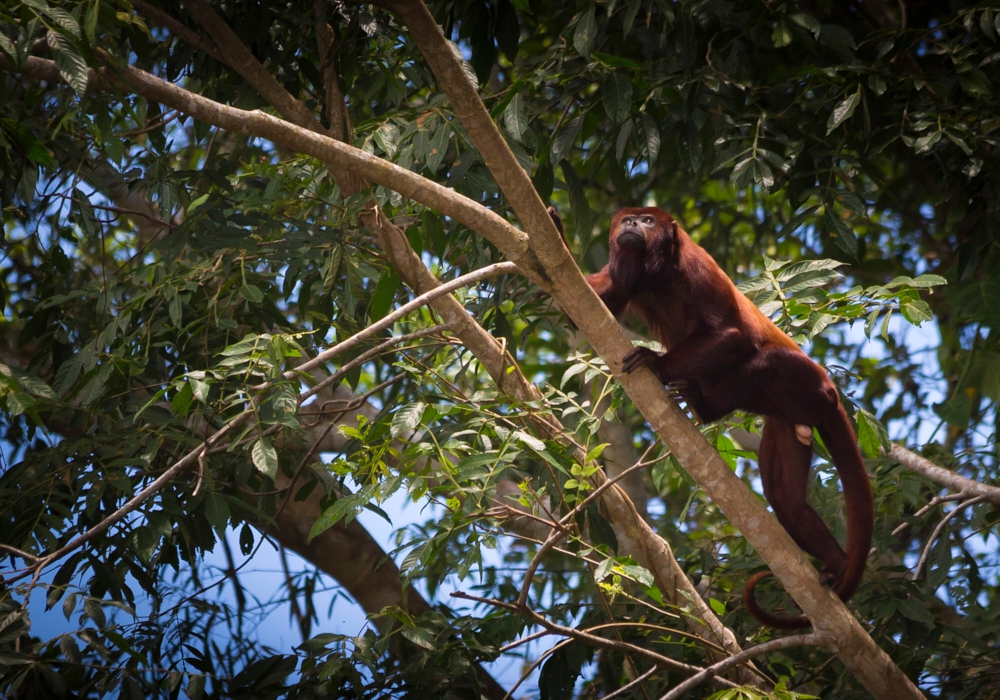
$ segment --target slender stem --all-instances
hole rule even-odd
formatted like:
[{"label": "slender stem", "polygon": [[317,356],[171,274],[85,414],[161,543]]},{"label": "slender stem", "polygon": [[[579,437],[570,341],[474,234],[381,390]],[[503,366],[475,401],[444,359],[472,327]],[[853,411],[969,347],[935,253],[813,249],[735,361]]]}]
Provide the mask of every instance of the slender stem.
[{"label": "slender stem", "polygon": [[960,503],[942,518],[935,528],[922,551],[921,555],[909,578],[912,582],[917,579],[929,556],[931,548],[948,522],[963,509],[974,504],[987,500],[984,496],[977,496]]},{"label": "slender stem", "polygon": [[490,265],[449,281],[415,298],[346,340],[320,353],[313,359],[304,363],[295,369],[285,373],[286,379],[291,379],[299,374],[319,366],[331,358],[356,346],[366,339],[391,326],[398,320],[435,299],[484,279],[500,274],[519,271],[515,263],[507,261]]},{"label": "slender stem", "polygon": [[[137,508],[184,469],[194,462],[203,451],[211,447],[245,420],[250,412],[243,412],[230,420],[216,433],[176,462],[151,483],[120,508],[87,531],[52,553],[36,559],[27,571],[34,571],[37,577],[44,567],[68,553],[82,546],[107,530]],[[22,574],[7,581],[17,580],[26,574]]]},{"label": "slender stem", "polygon": [[618,697],[624,694],[629,690],[649,678],[659,669],[659,665],[654,665],[641,675],[608,695],[603,696],[602,700],[610,700],[615,697]]},{"label": "slender stem", "polygon": [[805,645],[825,647],[831,644],[832,640],[829,636],[822,633],[810,633],[810,634],[781,637],[745,650],[735,655],[718,662],[699,672],[684,681],[662,696],[659,700],[678,700],[686,695],[692,689],[701,683],[714,677],[732,667],[747,660],[775,651],[792,647]]}]

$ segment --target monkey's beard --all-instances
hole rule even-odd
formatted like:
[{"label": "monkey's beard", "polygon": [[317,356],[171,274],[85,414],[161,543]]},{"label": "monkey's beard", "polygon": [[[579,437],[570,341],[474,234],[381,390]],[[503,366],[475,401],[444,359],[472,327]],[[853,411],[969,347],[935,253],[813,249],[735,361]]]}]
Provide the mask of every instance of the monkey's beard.
[{"label": "monkey's beard", "polygon": [[646,257],[648,252],[644,246],[623,246],[617,250],[611,259],[609,272],[612,279],[619,288],[626,291],[630,294],[636,293],[642,286],[643,280],[646,275]]}]

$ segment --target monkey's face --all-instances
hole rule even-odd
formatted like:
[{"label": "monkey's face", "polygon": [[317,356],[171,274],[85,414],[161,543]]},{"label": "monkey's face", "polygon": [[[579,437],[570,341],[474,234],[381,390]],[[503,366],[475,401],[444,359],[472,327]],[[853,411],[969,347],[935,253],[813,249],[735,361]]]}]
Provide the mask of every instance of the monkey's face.
[{"label": "monkey's face", "polygon": [[616,241],[619,247],[629,248],[634,246],[641,247],[645,246],[647,238],[654,234],[657,221],[651,214],[629,214],[620,220]]},{"label": "monkey's face", "polygon": [[619,210],[613,218],[609,242],[611,273],[627,289],[642,284],[642,279],[647,276],[661,277],[669,272],[669,265],[674,247],[676,224],[670,215],[657,208],[630,208]]},{"label": "monkey's face", "polygon": [[669,242],[673,234],[674,223],[672,217],[657,208],[629,208],[618,211],[613,219],[610,243],[613,257],[615,253],[638,252]]}]

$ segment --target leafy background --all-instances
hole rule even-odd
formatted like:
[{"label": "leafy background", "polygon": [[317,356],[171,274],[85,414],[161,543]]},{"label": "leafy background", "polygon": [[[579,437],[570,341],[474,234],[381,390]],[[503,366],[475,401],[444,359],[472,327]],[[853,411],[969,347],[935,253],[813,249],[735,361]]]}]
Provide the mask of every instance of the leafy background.
[{"label": "leafy background", "polygon": [[[383,316],[411,295],[357,219],[363,200],[343,197],[320,162],[218,130],[129,93],[86,93],[85,68],[129,62],[211,99],[247,109],[268,107],[227,65],[185,43],[128,2],[29,0],[0,7],[0,52],[16,69],[31,50],[55,60],[68,85],[56,87],[3,72],[0,154],[3,468],[0,484],[3,544],[33,553],[51,550],[102,519],[203,438],[205,427],[245,410],[255,385],[272,380],[231,449],[210,453],[198,476],[173,481],[125,521],[61,563],[32,595],[31,617],[21,612],[25,582],[5,586],[0,636],[4,692],[22,695],[376,695],[468,690],[474,661],[491,659],[523,630],[522,620],[448,599],[453,587],[510,600],[534,549],[488,512],[505,480],[528,508],[584,496],[580,469],[561,446],[532,435],[527,414],[551,411],[590,449],[598,447],[603,412],[617,411],[642,455],[653,437],[594,358],[580,354],[560,313],[523,278],[502,275],[461,294],[467,310],[506,345],[548,398],[544,406],[517,406],[496,396],[472,355],[439,333],[349,370],[341,381],[372,408],[365,421],[334,432],[338,446],[310,455],[317,428],[349,417],[331,407],[295,407],[301,384],[280,373]],[[886,435],[973,479],[995,483],[1000,360],[997,344],[997,70],[1000,11],[988,4],[689,2],[456,2],[430,4],[540,195],[564,213],[570,247],[586,271],[606,262],[606,223],[617,206],[652,203],[674,213],[698,242],[828,369],[855,408],[876,491],[878,559],[852,604],[883,649],[932,697],[975,698],[996,693],[996,504],[964,506],[932,537],[949,505],[915,516],[941,489],[877,454]],[[329,4],[320,9],[337,36],[337,66],[357,145],[512,217],[490,173],[397,18],[374,6]],[[295,498],[332,488],[314,533],[365,512],[376,516],[403,493],[428,508],[390,543],[403,574],[437,607],[418,617],[396,609],[363,634],[337,625],[318,603],[333,581],[294,557],[277,593],[259,590],[243,561],[271,548],[259,534],[280,507],[273,480],[279,470],[295,480]],[[737,602],[742,583],[761,562],[676,463],[655,445],[643,481],[650,520],[740,640],[767,638]],[[589,514],[589,538],[546,560],[531,599],[552,620],[580,627],[612,620],[679,626],[635,563],[614,558],[616,545],[598,514]],[[313,6],[266,2],[215,7],[260,62],[318,114],[325,102]],[[450,278],[501,259],[497,250],[469,230],[378,186],[373,193],[437,276]],[[521,692],[554,698],[609,692],[629,677],[632,660],[572,643],[556,648]],[[864,694],[827,653],[803,647],[771,656],[761,666],[800,691],[846,699]],[[728,428],[756,429],[753,419],[737,415],[704,431],[743,478],[756,486],[754,456],[731,441]],[[681,635],[630,628],[621,634],[680,660],[699,664],[703,653]],[[820,469],[811,493],[823,516],[842,535],[841,499],[833,472]],[[293,618],[301,638],[278,646],[260,620],[274,603]],[[395,325],[397,334],[431,328],[436,321],[426,309]],[[201,30],[180,3],[156,5],[191,29]],[[679,679],[663,672],[647,686],[651,696]],[[929,542],[928,557],[915,581],[907,577]],[[526,646],[531,662],[552,646]]]}]

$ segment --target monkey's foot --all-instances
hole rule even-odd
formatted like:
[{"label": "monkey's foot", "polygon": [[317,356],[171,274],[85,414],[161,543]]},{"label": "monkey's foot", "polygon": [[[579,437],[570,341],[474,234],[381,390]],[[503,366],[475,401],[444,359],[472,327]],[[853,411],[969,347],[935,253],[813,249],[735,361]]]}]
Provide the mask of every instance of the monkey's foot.
[{"label": "monkey's foot", "polygon": [[646,347],[637,347],[623,358],[622,370],[626,373],[630,373],[641,366],[645,365],[650,366],[656,374],[655,364],[664,356]]},{"label": "monkey's foot", "polygon": [[847,563],[845,558],[843,564],[838,567],[832,567],[824,566],[820,573],[820,579],[821,583],[831,588],[836,589],[844,575]]}]

